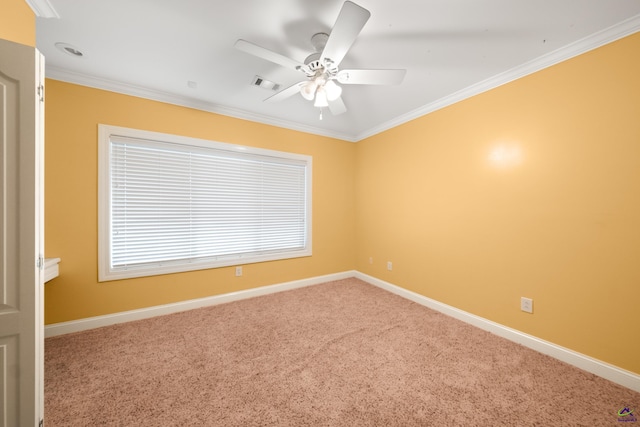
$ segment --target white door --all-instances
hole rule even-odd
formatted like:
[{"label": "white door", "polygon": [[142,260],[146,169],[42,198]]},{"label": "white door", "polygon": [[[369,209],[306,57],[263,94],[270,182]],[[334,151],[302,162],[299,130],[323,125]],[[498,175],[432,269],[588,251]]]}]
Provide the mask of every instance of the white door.
[{"label": "white door", "polygon": [[43,189],[43,89],[42,79],[44,59],[35,48],[0,39],[0,187],[2,194],[0,198],[0,234],[3,243],[0,247],[0,427],[38,426],[42,420],[44,403],[43,370],[44,335],[43,304]]}]

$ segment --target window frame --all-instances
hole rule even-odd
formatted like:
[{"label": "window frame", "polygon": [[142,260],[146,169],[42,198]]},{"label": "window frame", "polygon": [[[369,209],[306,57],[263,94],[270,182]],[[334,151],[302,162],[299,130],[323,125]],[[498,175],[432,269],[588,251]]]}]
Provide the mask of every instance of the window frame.
[{"label": "window frame", "polygon": [[[307,155],[264,149],[157,132],[100,124],[98,128],[98,278],[100,282],[183,272],[295,258],[312,256],[312,157]],[[233,157],[240,155],[276,158],[303,162],[305,169],[305,242],[303,249],[289,250],[259,254],[244,254],[222,255],[202,260],[193,261],[185,259],[181,262],[175,261],[165,264],[161,263],[147,264],[124,269],[112,267],[111,257],[112,209],[111,178],[111,141],[113,137],[143,140],[197,148],[197,150],[212,149],[219,153],[227,152]]]}]

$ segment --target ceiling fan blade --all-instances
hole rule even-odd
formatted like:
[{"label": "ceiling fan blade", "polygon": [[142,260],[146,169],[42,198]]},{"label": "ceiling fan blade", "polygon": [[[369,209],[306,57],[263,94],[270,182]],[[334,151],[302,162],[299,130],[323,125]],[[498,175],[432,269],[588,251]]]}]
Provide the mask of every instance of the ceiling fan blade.
[{"label": "ceiling fan blade", "polygon": [[346,1],[343,6],[333,27],[321,56],[320,61],[322,62],[326,59],[330,59],[337,67],[355,41],[358,35],[371,15],[369,11],[350,1]]},{"label": "ceiling fan blade", "polygon": [[337,115],[341,114],[347,111],[346,107],[341,97],[338,97],[337,99],[328,102],[329,106],[329,109],[334,116]]},{"label": "ceiling fan blade", "polygon": [[264,100],[266,102],[276,102],[281,101],[294,95],[299,92],[302,85],[306,83],[306,81],[302,81],[288,87]]},{"label": "ceiling fan blade", "polygon": [[362,69],[360,70],[340,70],[336,76],[337,81],[343,84],[356,84],[379,85],[396,85],[402,82],[407,71],[403,69],[382,70],[368,69]]},{"label": "ceiling fan blade", "polygon": [[234,46],[238,49],[255,56],[266,60],[282,66],[286,68],[292,69],[297,71],[304,67],[304,64],[298,62],[285,56],[262,47],[242,39],[238,39]]}]

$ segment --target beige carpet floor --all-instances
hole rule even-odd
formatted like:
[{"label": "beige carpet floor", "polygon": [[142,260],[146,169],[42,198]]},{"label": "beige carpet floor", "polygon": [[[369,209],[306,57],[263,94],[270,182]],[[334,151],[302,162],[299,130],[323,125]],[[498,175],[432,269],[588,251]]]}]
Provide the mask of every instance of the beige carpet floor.
[{"label": "beige carpet floor", "polygon": [[635,424],[620,421],[617,412],[624,407],[640,408],[640,394],[355,279],[347,279],[246,300],[46,339],[45,354],[45,426],[628,426]]}]

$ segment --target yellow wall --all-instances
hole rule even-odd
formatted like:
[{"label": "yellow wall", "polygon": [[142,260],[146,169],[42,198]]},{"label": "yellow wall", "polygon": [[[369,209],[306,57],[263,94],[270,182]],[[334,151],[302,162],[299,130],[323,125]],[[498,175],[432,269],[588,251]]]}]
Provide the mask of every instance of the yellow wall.
[{"label": "yellow wall", "polygon": [[14,42],[32,46],[36,46],[36,32],[35,23],[36,21],[34,13],[24,0],[2,0],[2,4],[0,7],[0,39],[10,40]]},{"label": "yellow wall", "polygon": [[[357,270],[445,303],[640,374],[640,340],[634,337],[640,321],[639,297],[640,283],[640,78],[640,33],[629,37],[423,117],[357,144],[356,207]],[[534,315],[522,313],[519,306],[521,295],[534,299]],[[386,261],[393,261],[393,271],[386,271]]]},{"label": "yellow wall", "polygon": [[[355,206],[354,197],[356,144],[240,120],[214,114],[51,80],[46,80],[46,100],[45,209],[46,257],[61,257],[60,276],[45,285],[45,322],[49,324],[230,292],[355,269]],[[100,123],[303,154],[313,156],[313,257],[245,265],[242,278],[235,277],[233,267],[214,269],[152,277],[99,283],[97,278],[97,132]]]}]

